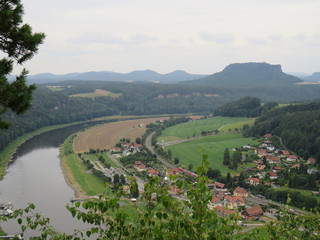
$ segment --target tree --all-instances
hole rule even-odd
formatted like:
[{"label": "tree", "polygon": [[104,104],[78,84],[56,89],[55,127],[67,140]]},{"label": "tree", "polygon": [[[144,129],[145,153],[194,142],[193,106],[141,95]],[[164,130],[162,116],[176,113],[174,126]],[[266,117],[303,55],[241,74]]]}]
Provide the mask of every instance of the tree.
[{"label": "tree", "polygon": [[125,177],[122,173],[120,176],[120,182],[124,185],[126,182]]},{"label": "tree", "polygon": [[134,177],[131,179],[130,188],[130,193],[133,198],[138,198],[139,196],[139,191],[137,182],[135,178]]},{"label": "tree", "polygon": [[139,138],[136,138],[135,142],[138,144],[141,144],[141,138],[137,137]]},{"label": "tree", "polygon": [[113,178],[113,182],[114,184],[118,184],[120,181],[120,179],[119,174],[114,174]]},{"label": "tree", "polygon": [[227,165],[226,166],[230,165],[230,153],[228,148],[225,148],[224,153],[223,165]]},{"label": "tree", "polygon": [[[0,5],[0,50],[7,55],[0,60],[0,114],[6,113],[5,112],[10,109],[17,114],[21,114],[31,107],[32,94],[35,89],[35,85],[26,85],[26,78],[28,71],[24,69],[19,76],[17,76],[15,81],[9,83],[7,76],[12,72],[14,63],[22,65],[26,61],[32,58],[38,51],[38,47],[43,41],[45,36],[44,33],[33,33],[31,27],[27,24],[22,24],[23,6],[20,0],[1,0]],[[9,128],[9,123],[0,119],[0,128]]]},{"label": "tree", "polygon": [[174,160],[174,164],[179,164],[180,161],[178,157],[175,157]]},{"label": "tree", "polygon": [[190,172],[193,168],[193,164],[189,164],[188,167],[188,169]]}]

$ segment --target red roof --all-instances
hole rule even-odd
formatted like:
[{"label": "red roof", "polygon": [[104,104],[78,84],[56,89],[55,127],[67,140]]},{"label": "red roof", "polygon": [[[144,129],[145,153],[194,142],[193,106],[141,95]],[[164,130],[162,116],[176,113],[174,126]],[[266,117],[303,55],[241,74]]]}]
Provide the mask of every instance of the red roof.
[{"label": "red roof", "polygon": [[264,137],[270,139],[272,136],[272,134],[265,134]]},{"label": "red roof", "polygon": [[289,155],[290,154],[289,151],[283,150],[282,153],[282,155]]},{"label": "red roof", "polygon": [[269,176],[276,177],[279,175],[275,172],[269,172],[269,174],[268,172]]},{"label": "red roof", "polygon": [[250,208],[245,209],[246,216],[247,215],[251,217],[261,215],[263,214],[263,211],[261,207],[259,206],[255,206]]},{"label": "red roof", "polygon": [[158,171],[154,169],[150,169],[149,171],[148,169],[148,173],[154,175],[159,175],[159,172]]},{"label": "red roof", "polygon": [[295,164],[291,167],[294,168],[300,168],[300,164]]},{"label": "red roof", "polygon": [[281,170],[283,168],[280,166],[274,166],[273,169],[277,171]]},{"label": "red roof", "polygon": [[294,155],[291,155],[287,158],[293,159],[297,159],[298,158]]},{"label": "red roof", "polygon": [[246,181],[252,181],[258,183],[261,181],[257,178],[251,177],[250,177],[246,179],[248,180]]},{"label": "red roof", "polygon": [[135,161],[135,165],[141,165],[142,163],[142,161]]},{"label": "red roof", "polygon": [[234,214],[237,212],[230,210],[229,210],[225,208],[220,206],[216,206],[215,209],[220,212],[228,215]]},{"label": "red roof", "polygon": [[258,148],[257,147],[256,152],[262,154],[266,154],[267,153],[266,150]]},{"label": "red roof", "polygon": [[142,164],[137,166],[139,167],[137,168],[142,169],[146,169],[146,165]]},{"label": "red roof", "polygon": [[225,184],[218,182],[213,183],[215,184],[216,188],[224,188],[225,186]]},{"label": "red roof", "polygon": [[247,194],[247,193],[246,189],[243,188],[238,186],[235,190],[234,188],[234,193],[243,194]]},{"label": "red roof", "polygon": [[307,164],[316,164],[316,159],[314,158],[309,158],[307,162]]},{"label": "red roof", "polygon": [[169,169],[168,172],[169,175],[177,175],[181,173],[181,171],[177,168],[173,168],[175,169]]},{"label": "red roof", "polygon": [[217,203],[218,202],[223,200],[221,199],[223,198],[219,197],[214,196],[214,198],[213,196],[211,202],[213,203]]}]

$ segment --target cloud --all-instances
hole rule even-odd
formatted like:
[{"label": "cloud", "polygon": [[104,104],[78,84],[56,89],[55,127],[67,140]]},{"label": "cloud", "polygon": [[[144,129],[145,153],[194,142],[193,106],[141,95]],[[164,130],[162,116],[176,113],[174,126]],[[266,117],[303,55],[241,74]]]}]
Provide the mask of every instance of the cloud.
[{"label": "cloud", "polygon": [[203,32],[202,32],[198,34],[201,36],[199,37],[205,41],[221,43],[230,43],[234,41],[234,37],[233,34],[227,33],[219,33],[211,34]]}]

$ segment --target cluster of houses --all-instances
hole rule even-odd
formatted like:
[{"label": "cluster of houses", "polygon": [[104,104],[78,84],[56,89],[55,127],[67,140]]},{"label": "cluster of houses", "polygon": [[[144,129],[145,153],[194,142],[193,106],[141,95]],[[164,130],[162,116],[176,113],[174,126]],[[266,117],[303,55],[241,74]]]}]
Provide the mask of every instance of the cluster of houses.
[{"label": "cluster of houses", "polygon": [[142,144],[138,144],[133,142],[126,143],[125,141],[125,143],[121,143],[121,148],[119,147],[114,148],[112,151],[112,153],[118,153],[122,152],[123,156],[126,156],[140,152],[141,148],[142,148]]},{"label": "cluster of houses", "polygon": [[[247,183],[255,186],[261,183],[261,180],[266,178],[271,181],[278,179],[279,173],[282,169],[284,165],[287,166],[291,166],[291,168],[299,168],[301,163],[312,165],[317,163],[315,158],[310,158],[306,161],[300,159],[295,155],[290,153],[289,151],[285,150],[276,149],[272,144],[271,140],[272,134],[265,134],[263,142],[259,148],[255,148],[254,153],[260,158],[256,163],[256,167],[247,170],[254,172],[255,177],[251,177],[247,178]],[[266,161],[271,167],[267,169]],[[265,185],[270,185],[270,183],[266,181]]]}]

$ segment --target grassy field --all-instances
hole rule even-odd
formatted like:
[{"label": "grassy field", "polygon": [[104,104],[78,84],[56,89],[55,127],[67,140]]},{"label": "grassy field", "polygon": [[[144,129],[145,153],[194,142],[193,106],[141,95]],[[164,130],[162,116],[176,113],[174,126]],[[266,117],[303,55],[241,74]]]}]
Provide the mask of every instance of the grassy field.
[{"label": "grassy field", "polygon": [[100,89],[96,89],[94,92],[88,93],[84,93],[69,95],[69,97],[79,97],[94,98],[103,96],[107,96],[115,98],[118,97],[122,96],[122,94],[120,93],[112,93],[112,92]]},{"label": "grassy field", "polygon": [[251,118],[242,118],[222,117],[218,116],[213,118],[204,119],[191,122],[182,123],[168,128],[163,131],[161,135],[157,140],[166,142],[184,139],[195,136],[201,136],[201,131],[213,131],[219,129],[223,131],[228,131],[228,129],[234,130],[234,128],[241,128],[245,124],[252,124],[254,120]]},{"label": "grassy field", "polygon": [[68,137],[62,146],[61,152],[62,164],[65,174],[69,182],[73,187],[78,194],[79,195],[83,195],[83,190],[85,195],[93,196],[94,195],[100,194],[105,190],[105,186],[103,182],[88,171],[87,167],[82,163],[80,158],[73,152],[72,145],[72,136]]},{"label": "grassy field", "polygon": [[83,154],[84,159],[88,159],[95,162],[96,161],[100,161],[98,160],[99,156],[101,156],[102,155],[106,161],[106,162],[111,164],[111,166],[117,168],[118,166],[108,157],[107,153],[100,153],[98,154]]},{"label": "grassy field", "polygon": [[223,175],[227,174],[229,172],[232,174],[236,173],[222,164],[223,160],[223,154],[226,147],[228,147],[230,151],[234,148],[244,146],[242,145],[248,144],[253,145],[257,142],[250,138],[245,138],[238,134],[219,134],[214,136],[209,136],[197,139],[192,141],[166,147],[166,149],[171,149],[173,157],[179,157],[181,164],[186,168],[189,164],[193,164],[195,170],[201,163],[201,155],[199,151],[203,151],[205,153],[209,155],[208,161],[209,161],[211,167],[215,169],[219,169]]},{"label": "grassy field", "polygon": [[75,152],[86,152],[92,149],[113,149],[118,141],[119,142],[120,138],[130,138],[133,142],[137,137],[141,137],[146,130],[146,125],[152,122],[156,122],[157,120],[161,120],[168,119],[168,117],[160,117],[158,118],[149,118],[130,120],[109,123],[96,127],[87,130],[81,133],[75,138],[74,143],[74,148]]}]

